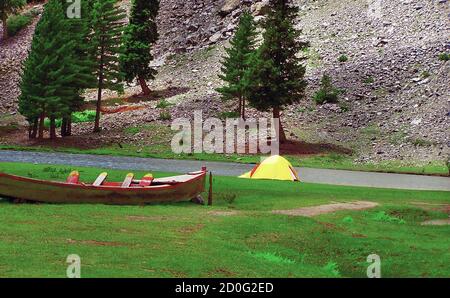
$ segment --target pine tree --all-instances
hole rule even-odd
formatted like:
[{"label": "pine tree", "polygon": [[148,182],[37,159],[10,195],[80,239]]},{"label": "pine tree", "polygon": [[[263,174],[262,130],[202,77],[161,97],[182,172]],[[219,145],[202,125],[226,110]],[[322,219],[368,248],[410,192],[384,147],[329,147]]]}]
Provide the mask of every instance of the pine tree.
[{"label": "pine tree", "polygon": [[245,119],[245,94],[248,87],[248,80],[244,80],[244,76],[250,66],[250,59],[255,50],[257,32],[253,17],[249,12],[244,12],[241,17],[239,23],[236,33],[230,42],[231,46],[225,50],[227,55],[224,58],[221,69],[222,73],[219,77],[228,84],[227,85],[216,90],[222,94],[223,99],[238,99],[238,110],[241,118]]},{"label": "pine tree", "polygon": [[302,97],[307,84],[304,79],[305,71],[305,67],[302,62],[305,58],[299,57],[298,53],[307,47],[308,43],[297,41],[302,31],[294,29],[294,23],[298,13],[298,8],[293,5],[287,0],[271,0],[268,15],[263,24],[264,31],[263,36],[264,40],[257,53],[253,55],[250,63],[251,67],[246,75],[246,79],[250,83],[248,96],[251,105],[261,111],[266,111],[272,109],[274,118],[280,119],[280,129],[278,134],[278,138],[281,143],[287,141],[280,117],[280,111],[286,106],[299,101]]},{"label": "pine tree", "polygon": [[[91,16],[93,5],[93,0],[81,0],[81,18],[67,18],[70,28],[70,33],[71,37],[75,42],[74,54],[77,58],[77,63],[73,65],[77,74],[76,78],[70,83],[76,90],[73,94],[73,98],[69,104],[70,108],[69,113],[63,115],[61,127],[61,136],[63,137],[71,135],[72,117],[72,113],[80,109],[84,101],[84,97],[82,95],[85,89],[90,88],[95,88],[97,85],[97,81],[94,73],[95,67],[95,63],[91,56],[92,52],[92,48],[89,37],[91,30]],[[65,0],[61,0],[65,11],[67,11],[67,9],[71,3]]]},{"label": "pine tree", "polygon": [[129,84],[137,78],[144,95],[149,95],[151,91],[145,81],[154,79],[156,74],[156,70],[150,67],[150,63],[154,58],[151,53],[152,47],[158,38],[156,19],[159,9],[159,0],[134,0],[132,6],[130,20],[124,35],[124,45],[125,49],[123,55],[121,55],[121,61],[122,69],[125,74],[125,79]]},{"label": "pine tree", "polygon": [[19,110],[28,120],[30,124],[30,137],[34,137],[39,133],[39,138],[43,138],[44,128],[44,121],[47,116],[50,120],[50,138],[56,138],[56,119],[70,112],[70,104],[73,99],[73,95],[76,90],[72,83],[78,76],[77,67],[77,58],[74,54],[75,41],[71,39],[70,28],[66,20],[62,4],[59,0],[49,0],[42,16],[36,27],[29,56],[24,63],[24,70],[21,83],[21,95],[19,99]]},{"label": "pine tree", "polygon": [[10,14],[14,14],[18,12],[19,10],[25,6],[26,2],[25,0],[0,0],[0,20],[2,21],[3,29],[3,40],[4,40],[8,39],[7,22],[8,17]]},{"label": "pine tree", "polygon": [[93,7],[91,28],[92,27],[91,45],[93,45],[93,54],[96,64],[96,72],[98,80],[97,86],[98,90],[96,114],[94,132],[100,132],[100,118],[101,108],[102,90],[106,89],[123,92],[123,84],[122,86],[123,75],[120,70],[119,56],[122,51],[122,38],[124,27],[123,21],[126,16],[125,12],[117,6],[117,0],[96,0]]}]

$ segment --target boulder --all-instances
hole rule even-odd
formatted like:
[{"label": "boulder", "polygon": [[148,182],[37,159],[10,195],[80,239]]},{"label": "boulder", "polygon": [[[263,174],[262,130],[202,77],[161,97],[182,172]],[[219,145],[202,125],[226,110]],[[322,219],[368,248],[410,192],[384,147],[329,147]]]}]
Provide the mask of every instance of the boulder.
[{"label": "boulder", "polygon": [[253,13],[254,16],[261,16],[267,14],[269,10],[269,6],[270,2],[269,0],[263,0],[260,2],[258,2],[252,5],[251,9]]},{"label": "boulder", "polygon": [[220,10],[220,14],[223,16],[225,16],[232,12],[239,7],[240,3],[240,0],[225,0],[223,5],[221,9]]}]

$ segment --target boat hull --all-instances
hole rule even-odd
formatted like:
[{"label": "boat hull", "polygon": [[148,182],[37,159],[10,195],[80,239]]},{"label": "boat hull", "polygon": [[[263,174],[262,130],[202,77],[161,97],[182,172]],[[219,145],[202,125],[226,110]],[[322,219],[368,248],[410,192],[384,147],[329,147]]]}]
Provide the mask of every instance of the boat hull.
[{"label": "boat hull", "polygon": [[58,182],[45,181],[16,176],[0,173],[0,197],[17,199],[36,202],[51,203],[84,204],[102,204],[125,205],[138,205],[154,203],[183,201],[192,199],[198,196],[204,189],[206,172],[202,172],[191,176],[193,178],[179,183],[152,186],[148,187],[134,187],[126,188],[106,186],[96,186],[80,184],[70,184]]}]

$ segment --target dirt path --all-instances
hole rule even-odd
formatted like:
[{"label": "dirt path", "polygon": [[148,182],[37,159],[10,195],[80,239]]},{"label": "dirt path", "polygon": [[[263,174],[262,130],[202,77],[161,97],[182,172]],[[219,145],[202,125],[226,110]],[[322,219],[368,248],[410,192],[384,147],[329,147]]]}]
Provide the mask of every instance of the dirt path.
[{"label": "dirt path", "polygon": [[[255,165],[247,164],[185,160],[170,160],[145,158],[79,154],[57,153],[31,152],[0,150],[0,162],[19,162],[43,164],[86,166],[116,169],[171,172],[184,173],[199,169],[203,166],[205,166],[216,175],[227,176],[238,176],[251,170]],[[450,178],[400,174],[377,173],[337,170],[302,168],[296,168],[300,176],[302,182],[325,184],[401,189],[450,191]]]},{"label": "dirt path", "polygon": [[450,218],[447,219],[431,220],[423,222],[422,225],[428,225],[437,226],[441,226],[450,225]]},{"label": "dirt path", "polygon": [[374,208],[380,204],[374,202],[362,201],[356,201],[358,202],[344,203],[339,203],[323,205],[287,210],[276,210],[271,213],[293,216],[300,216],[311,217],[323,214],[333,213],[338,211],[347,210],[362,210]]}]

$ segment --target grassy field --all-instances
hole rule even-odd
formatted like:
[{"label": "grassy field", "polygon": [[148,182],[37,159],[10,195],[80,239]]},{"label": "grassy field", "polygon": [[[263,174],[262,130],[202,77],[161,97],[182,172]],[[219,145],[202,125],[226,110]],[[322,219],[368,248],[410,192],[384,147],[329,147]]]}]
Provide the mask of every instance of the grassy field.
[{"label": "grassy field", "polygon": [[[368,264],[365,259],[371,254],[378,254],[381,258],[382,277],[450,277],[450,226],[421,226],[424,220],[447,218],[448,214],[435,209],[450,204],[449,192],[425,192],[333,186],[299,183],[245,180],[231,177],[214,177],[214,207],[208,207],[185,203],[154,205],[143,207],[127,207],[96,205],[59,205],[31,204],[17,205],[0,200],[0,277],[64,277],[67,268],[66,257],[70,254],[78,254],[81,258],[81,277],[365,277]],[[348,202],[358,200],[378,202],[380,207],[363,211],[344,211],[308,218],[272,214],[271,210],[290,209],[336,202]],[[53,166],[11,163],[0,163],[0,171],[37,178],[63,181],[72,168],[65,166]],[[92,182],[102,169],[78,168],[83,181]],[[111,180],[122,180],[127,171],[108,170]],[[168,173],[154,173],[159,177]],[[136,176],[145,174],[137,171]]]},{"label": "grassy field", "polygon": [[[128,156],[150,158],[177,159],[214,161],[244,163],[259,163],[262,157],[258,155],[226,154],[209,154],[205,153],[195,154],[177,154],[173,153],[168,145],[164,144],[157,144],[150,146],[144,146],[125,144],[119,145],[114,145],[106,147],[91,149],[82,149],[62,147],[46,146],[32,146],[0,145],[0,150],[9,150],[51,152],[76,153],[99,155]],[[426,175],[430,175],[449,176],[449,171],[447,165],[443,162],[436,161],[422,166],[415,165],[393,160],[379,163],[355,163],[352,156],[342,154],[330,153],[328,154],[305,156],[295,156],[285,155],[293,165],[299,167],[347,170],[392,173],[404,173]]]}]

